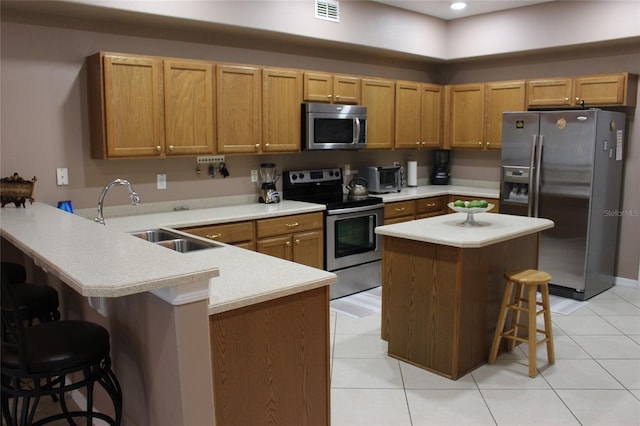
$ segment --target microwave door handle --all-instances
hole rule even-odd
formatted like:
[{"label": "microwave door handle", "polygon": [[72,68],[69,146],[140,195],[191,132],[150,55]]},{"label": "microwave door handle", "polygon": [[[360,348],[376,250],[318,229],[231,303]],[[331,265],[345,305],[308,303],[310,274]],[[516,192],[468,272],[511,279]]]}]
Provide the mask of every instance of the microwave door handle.
[{"label": "microwave door handle", "polygon": [[360,119],[357,117],[355,117],[356,128],[355,129],[355,133],[353,136],[353,140],[352,144],[357,144],[359,140],[358,141],[359,138],[361,127]]}]

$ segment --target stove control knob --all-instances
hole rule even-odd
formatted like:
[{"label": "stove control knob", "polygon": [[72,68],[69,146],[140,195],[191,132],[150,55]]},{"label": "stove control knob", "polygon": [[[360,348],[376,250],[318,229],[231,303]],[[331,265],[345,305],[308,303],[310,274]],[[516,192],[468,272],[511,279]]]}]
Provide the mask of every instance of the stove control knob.
[{"label": "stove control knob", "polygon": [[298,176],[301,180],[302,179],[304,178],[304,174],[303,173],[299,173]]},{"label": "stove control knob", "polygon": [[291,180],[295,180],[297,179],[297,175],[295,174],[293,174],[290,176]]}]

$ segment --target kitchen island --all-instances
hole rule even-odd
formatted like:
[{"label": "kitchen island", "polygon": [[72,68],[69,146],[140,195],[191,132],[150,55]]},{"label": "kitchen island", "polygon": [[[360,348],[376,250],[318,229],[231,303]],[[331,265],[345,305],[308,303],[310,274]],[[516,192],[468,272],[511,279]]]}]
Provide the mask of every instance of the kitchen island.
[{"label": "kitchen island", "polygon": [[[152,214],[106,219],[106,226],[38,202],[23,208],[6,207],[0,211],[0,233],[4,250],[21,253],[38,281],[47,282],[60,292],[62,319],[84,319],[101,324],[110,331],[113,368],[124,390],[123,424],[188,425],[233,424],[234,415],[246,415],[235,424],[266,423],[269,418],[283,424],[304,424],[304,418],[329,424],[329,285],[335,282],[335,274],[220,243],[213,248],[187,253],[180,253],[132,236],[128,232],[146,229],[196,226],[218,220],[263,218],[322,211],[325,207],[307,203],[283,202],[276,205],[249,205]],[[99,410],[110,407],[97,397],[95,404]],[[74,399],[81,400],[84,395],[74,394]]]},{"label": "kitchen island", "polygon": [[467,216],[463,212],[447,215],[377,227],[375,232],[383,236],[382,285],[382,338],[388,341],[388,355],[452,379],[456,379],[486,363],[498,315],[504,284],[503,274],[507,271],[524,268],[537,268],[539,233],[554,226],[551,220],[490,213],[475,214],[476,226],[462,225]]}]

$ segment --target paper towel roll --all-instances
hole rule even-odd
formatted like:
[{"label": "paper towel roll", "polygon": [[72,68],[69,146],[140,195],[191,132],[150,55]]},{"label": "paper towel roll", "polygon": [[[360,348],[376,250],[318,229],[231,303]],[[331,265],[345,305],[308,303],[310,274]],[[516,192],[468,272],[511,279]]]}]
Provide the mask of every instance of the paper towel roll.
[{"label": "paper towel roll", "polygon": [[417,187],[417,161],[408,161],[407,166],[407,185],[410,187]]}]

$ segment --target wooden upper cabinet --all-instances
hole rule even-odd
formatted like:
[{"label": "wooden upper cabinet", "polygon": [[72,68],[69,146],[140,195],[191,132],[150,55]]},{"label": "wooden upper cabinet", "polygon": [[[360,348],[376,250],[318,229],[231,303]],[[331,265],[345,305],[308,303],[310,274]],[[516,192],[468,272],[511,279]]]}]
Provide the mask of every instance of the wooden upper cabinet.
[{"label": "wooden upper cabinet", "polygon": [[216,68],[216,113],[217,147],[218,153],[257,153],[261,146],[262,128],[261,73],[259,68],[249,66],[218,64]]},{"label": "wooden upper cabinet", "polygon": [[163,66],[162,59],[150,57],[116,54],[100,53],[87,58],[91,130],[92,158],[111,158],[149,156],[160,156],[164,150],[164,123],[163,86],[162,80]]},{"label": "wooden upper cabinet", "polygon": [[528,81],[528,106],[533,108],[538,107],[565,107],[582,106],[586,108],[604,106],[636,106],[638,79],[638,74],[620,73],[585,76],[571,78],[539,79]]},{"label": "wooden upper cabinet", "polygon": [[367,149],[389,149],[393,148],[394,142],[395,101],[395,81],[376,79],[362,78],[362,105],[367,107]]},{"label": "wooden upper cabinet", "polygon": [[432,84],[421,84],[421,90],[422,94],[421,99],[421,148],[440,148],[443,144],[443,128],[444,124],[443,115],[443,103],[444,99],[443,90],[443,86]]},{"label": "wooden upper cabinet", "polygon": [[461,148],[484,149],[484,84],[461,84],[459,85],[448,86],[448,97],[450,112],[449,118],[450,148]]},{"label": "wooden upper cabinet", "polygon": [[309,102],[318,102],[342,104],[359,104],[360,100],[361,83],[359,77],[342,75],[334,75],[326,73],[305,72],[303,77],[304,81],[304,91],[303,100]]},{"label": "wooden upper cabinet", "polygon": [[531,107],[564,106],[570,106],[573,104],[572,99],[572,78],[558,78],[554,79],[544,79],[528,80],[527,87],[528,98],[527,105]]},{"label": "wooden upper cabinet", "polygon": [[166,155],[195,154],[212,154],[214,150],[213,78],[213,65],[205,62],[169,60],[164,60],[164,89],[165,111]]},{"label": "wooden upper cabinet", "polygon": [[395,134],[395,147],[400,149],[407,148],[417,149],[422,148],[437,148],[442,146],[443,124],[443,98],[442,94],[443,86],[423,83],[401,81],[396,83],[396,111]]},{"label": "wooden upper cabinet", "polygon": [[395,148],[420,148],[421,116],[421,96],[420,83],[408,82],[396,82],[396,89],[395,133]]},{"label": "wooden upper cabinet", "polygon": [[485,113],[486,111],[484,139],[486,149],[501,149],[502,137],[502,118],[503,112],[512,111],[526,111],[526,88],[524,80],[519,81],[508,81],[488,83],[485,86]]},{"label": "wooden upper cabinet", "polygon": [[576,105],[582,105],[583,101],[585,107],[614,105],[615,106],[635,106],[637,97],[638,76],[633,74],[625,73],[580,77],[574,78],[574,93]]},{"label": "wooden upper cabinet", "polygon": [[301,114],[302,92],[302,71],[290,69],[262,69],[262,102],[263,130],[261,151],[266,152],[295,152],[301,150]]}]

